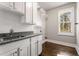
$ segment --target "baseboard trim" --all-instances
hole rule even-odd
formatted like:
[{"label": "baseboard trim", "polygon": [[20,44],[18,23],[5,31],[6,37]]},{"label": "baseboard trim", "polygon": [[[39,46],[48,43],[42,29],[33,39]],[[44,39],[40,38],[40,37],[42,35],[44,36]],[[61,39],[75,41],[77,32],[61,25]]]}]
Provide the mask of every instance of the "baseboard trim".
[{"label": "baseboard trim", "polygon": [[59,44],[71,47],[74,47],[75,49],[76,45],[77,44],[73,44],[65,42],[57,41],[57,40],[45,39],[43,42],[43,43],[47,41],[53,43]]}]

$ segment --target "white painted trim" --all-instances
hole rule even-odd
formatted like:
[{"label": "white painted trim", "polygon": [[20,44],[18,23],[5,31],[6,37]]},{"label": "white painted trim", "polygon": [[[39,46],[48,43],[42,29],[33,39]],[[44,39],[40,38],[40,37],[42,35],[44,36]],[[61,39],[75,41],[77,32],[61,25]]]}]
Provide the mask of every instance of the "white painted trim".
[{"label": "white painted trim", "polygon": [[71,47],[74,47],[75,49],[76,45],[77,44],[73,44],[65,42],[54,40],[49,39],[45,39],[43,42],[43,43],[47,41],[53,43],[59,44]]},{"label": "white painted trim", "polygon": [[[74,15],[74,7],[70,7],[65,9],[59,10],[58,15],[58,35],[63,35],[74,36],[74,18],[75,20]],[[71,12],[70,22],[71,24],[71,32],[61,32],[60,29],[60,25],[61,21],[60,20],[60,16],[65,13],[67,12]],[[68,23],[68,22],[67,21],[67,23]]]}]

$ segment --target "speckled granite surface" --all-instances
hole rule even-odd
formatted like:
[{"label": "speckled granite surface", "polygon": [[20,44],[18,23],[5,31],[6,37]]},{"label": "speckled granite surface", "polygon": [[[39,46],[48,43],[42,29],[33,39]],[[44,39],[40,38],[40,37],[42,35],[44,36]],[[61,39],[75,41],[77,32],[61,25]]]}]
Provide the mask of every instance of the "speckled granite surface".
[{"label": "speckled granite surface", "polygon": [[0,45],[6,44],[17,41],[27,39],[25,38],[30,38],[36,36],[43,35],[41,34],[31,32],[33,31],[29,31],[27,32],[16,32],[11,34],[9,33],[1,33],[0,36]]}]

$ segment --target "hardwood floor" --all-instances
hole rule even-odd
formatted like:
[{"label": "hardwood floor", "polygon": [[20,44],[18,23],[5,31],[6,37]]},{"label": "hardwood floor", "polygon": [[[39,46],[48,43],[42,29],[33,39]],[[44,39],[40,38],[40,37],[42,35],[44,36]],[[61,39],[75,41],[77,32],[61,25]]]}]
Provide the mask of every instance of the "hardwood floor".
[{"label": "hardwood floor", "polygon": [[39,55],[42,56],[78,56],[77,52],[76,52],[75,48],[70,47],[57,44],[48,42],[45,42],[43,45],[43,49],[41,54]]}]

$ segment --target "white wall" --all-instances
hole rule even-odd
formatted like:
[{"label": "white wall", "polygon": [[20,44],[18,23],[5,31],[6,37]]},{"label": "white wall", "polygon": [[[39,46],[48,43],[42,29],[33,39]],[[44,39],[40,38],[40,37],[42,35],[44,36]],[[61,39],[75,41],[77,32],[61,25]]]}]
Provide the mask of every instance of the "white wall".
[{"label": "white wall", "polygon": [[25,25],[21,23],[21,16],[14,14],[10,12],[0,10],[0,33],[2,33],[9,32],[9,31],[11,28],[15,30],[13,31],[19,31],[17,32],[22,31],[32,31],[33,27],[30,25]]},{"label": "white wall", "polygon": [[73,6],[75,9],[75,3],[71,3],[71,4],[61,6],[54,9],[52,9],[48,11],[47,10],[48,19],[46,23],[46,35],[48,38],[49,39],[54,40],[61,41],[69,43],[75,44],[76,42],[75,36],[70,36],[58,35],[58,17],[57,19],[58,15],[58,10],[66,8]]}]

